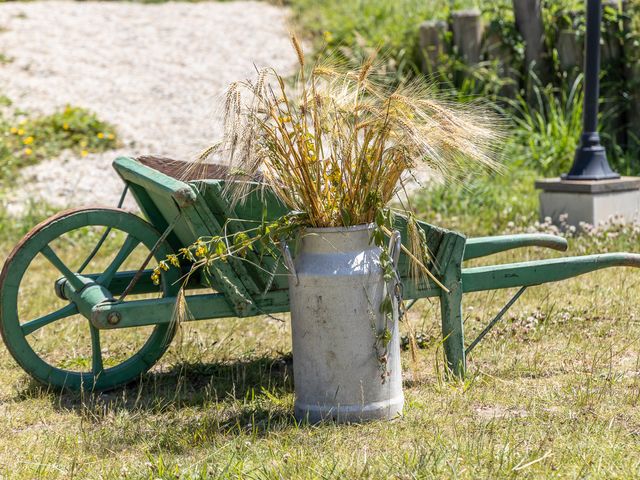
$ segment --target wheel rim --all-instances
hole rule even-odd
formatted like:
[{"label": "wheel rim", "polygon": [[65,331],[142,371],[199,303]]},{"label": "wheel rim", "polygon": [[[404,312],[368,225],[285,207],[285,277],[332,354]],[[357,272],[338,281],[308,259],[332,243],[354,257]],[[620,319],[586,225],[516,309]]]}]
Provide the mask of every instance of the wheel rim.
[{"label": "wheel rim", "polygon": [[[77,371],[54,365],[35,350],[29,340],[31,335],[50,325],[54,325],[78,313],[77,307],[72,303],[41,316],[21,323],[19,308],[19,295],[24,276],[36,257],[41,254],[63,276],[67,267],[50,244],[64,235],[86,227],[102,227],[121,232],[127,236],[112,260],[97,281],[107,287],[114,275],[135,249],[141,245],[152,251],[161,234],[139,217],[121,210],[95,208],[63,212],[38,225],[20,242],[9,256],[0,275],[0,331],[9,351],[16,360],[28,373],[41,382],[60,388],[102,390],[128,383],[150,368],[164,353],[174,333],[172,327],[166,324],[155,326],[146,341],[139,350],[123,361],[111,366],[105,366],[101,342],[101,331],[92,326],[87,318],[91,342],[91,371]],[[172,269],[162,274],[161,291],[164,296],[176,295],[178,288],[179,271]],[[167,243],[163,241],[153,254],[160,261],[172,252]]]}]

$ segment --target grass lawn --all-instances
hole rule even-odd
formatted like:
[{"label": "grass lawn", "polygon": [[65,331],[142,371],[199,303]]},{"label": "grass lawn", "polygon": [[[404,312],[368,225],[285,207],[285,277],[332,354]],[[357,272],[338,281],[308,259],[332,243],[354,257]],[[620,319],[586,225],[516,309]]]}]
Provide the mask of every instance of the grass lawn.
[{"label": "grass lawn", "polygon": [[[138,383],[102,394],[56,393],[36,383],[17,366],[4,345],[0,343],[0,478],[34,479],[113,478],[149,479],[244,478],[254,479],[431,478],[639,478],[640,471],[640,271],[612,268],[560,283],[530,288],[470,356],[468,378],[462,383],[444,379],[438,300],[418,302],[406,319],[425,341],[414,363],[409,352],[403,352],[405,415],[391,422],[374,422],[362,425],[305,425],[294,420],[290,328],[287,316],[184,323],[167,354]],[[531,224],[535,217],[534,166],[510,160],[511,171],[498,178],[474,178],[457,187],[438,188],[414,202],[425,220],[476,235],[496,234]],[[403,0],[397,8],[385,1],[356,2],[292,0],[293,9],[307,12],[301,24],[331,45],[357,45],[353,25],[360,25],[359,33],[400,52],[398,71],[410,71],[413,45],[417,23],[432,16],[445,17],[449,7],[467,7],[488,2]],[[117,142],[113,128],[85,111],[74,108],[32,121],[16,116],[0,118],[1,148],[0,183],[10,181],[18,169],[68,148],[82,152],[112,148]],[[87,319],[75,316],[42,328],[31,338],[34,346],[51,362],[65,368],[88,369],[92,363]],[[29,320],[61,306],[52,294],[56,275],[42,258],[28,272],[29,277],[20,299],[21,316]],[[514,291],[468,294],[463,301],[467,338],[470,342],[508,300]],[[569,255],[621,250],[640,251],[640,229],[629,228],[572,240]],[[105,357],[121,361],[143,344],[149,329],[112,330],[103,340]],[[37,219],[5,218],[0,201],[0,262]],[[89,229],[68,237],[55,248],[66,261],[79,263],[99,237]],[[547,258],[558,254],[537,249],[526,249],[476,261],[475,265]],[[545,131],[521,130],[543,152],[559,142]],[[136,269],[146,254],[139,250],[128,266]],[[113,254],[120,239],[116,237],[100,251]]]},{"label": "grass lawn", "polygon": [[[61,394],[49,391],[35,383],[15,364],[3,344],[0,350],[0,478],[403,478],[632,478],[640,473],[640,322],[638,317],[640,272],[619,269],[603,271],[558,284],[530,289],[471,355],[468,379],[463,384],[443,381],[437,301],[420,301],[408,318],[427,340],[414,365],[408,352],[403,353],[406,416],[391,422],[376,422],[363,425],[298,425],[294,419],[288,318],[231,319],[184,324],[168,353],[138,384],[99,395]],[[86,319],[73,319],[38,331],[37,341],[50,360],[67,366],[90,364]],[[510,291],[466,295],[464,309],[468,340],[473,338],[508,299]],[[44,268],[35,265],[21,303],[25,318],[51,306],[52,282]],[[116,332],[105,348],[115,357],[142,341],[145,331]],[[73,258],[95,238],[87,231],[58,246],[62,255]],[[552,256],[540,250],[531,249],[497,256],[493,261],[504,262]],[[15,233],[2,236],[0,255],[3,259],[17,240]],[[576,240],[581,254],[586,242]]]}]

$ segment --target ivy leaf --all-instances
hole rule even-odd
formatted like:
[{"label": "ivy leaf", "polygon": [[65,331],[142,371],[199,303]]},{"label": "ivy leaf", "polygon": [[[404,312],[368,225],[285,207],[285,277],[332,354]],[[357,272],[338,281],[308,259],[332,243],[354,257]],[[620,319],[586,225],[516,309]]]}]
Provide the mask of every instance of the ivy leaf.
[{"label": "ivy leaf", "polygon": [[387,314],[392,314],[393,310],[391,298],[388,294],[383,300],[380,305],[379,309],[380,313]]},{"label": "ivy leaf", "polygon": [[385,224],[385,218],[384,213],[381,208],[376,211],[375,218],[375,222],[378,227],[383,227]]},{"label": "ivy leaf", "polygon": [[222,241],[221,239],[216,242],[215,247],[215,252],[216,256],[220,257],[220,259],[224,260],[226,256],[226,245],[223,240]]}]

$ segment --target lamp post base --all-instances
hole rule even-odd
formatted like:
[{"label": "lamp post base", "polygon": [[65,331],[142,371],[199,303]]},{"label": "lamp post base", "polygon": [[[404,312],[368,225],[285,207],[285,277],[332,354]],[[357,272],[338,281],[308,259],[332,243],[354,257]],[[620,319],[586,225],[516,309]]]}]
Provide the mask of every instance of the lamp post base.
[{"label": "lamp post base", "polygon": [[576,151],[573,164],[569,173],[561,176],[562,180],[570,180],[583,181],[598,180],[619,179],[621,175],[612,170],[608,162],[605,149],[600,143],[599,133],[595,132],[587,132],[582,135],[581,140],[581,144]]},{"label": "lamp post base", "polygon": [[535,184],[536,188],[542,190],[540,194],[540,217],[544,221],[548,216],[555,225],[560,225],[560,216],[566,213],[567,217],[563,223],[567,225],[579,226],[581,222],[597,225],[606,222],[612,217],[621,217],[628,222],[640,222],[640,177],[621,177],[607,180],[572,180],[565,178],[554,178],[538,180]]}]

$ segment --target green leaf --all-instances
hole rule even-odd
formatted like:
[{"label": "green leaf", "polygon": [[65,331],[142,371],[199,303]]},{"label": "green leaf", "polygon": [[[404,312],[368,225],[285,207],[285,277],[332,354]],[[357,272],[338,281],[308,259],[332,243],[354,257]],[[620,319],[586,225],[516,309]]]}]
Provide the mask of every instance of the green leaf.
[{"label": "green leaf", "polygon": [[393,308],[391,298],[388,294],[383,300],[380,305],[379,309],[380,313],[387,314],[392,314],[393,310]]},{"label": "green leaf", "polygon": [[216,242],[215,247],[215,254],[222,259],[226,256],[227,250],[226,245],[223,240],[220,240]]},{"label": "green leaf", "polygon": [[344,226],[350,226],[351,224],[351,216],[347,208],[343,208],[341,209],[341,213],[342,221]]}]

